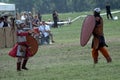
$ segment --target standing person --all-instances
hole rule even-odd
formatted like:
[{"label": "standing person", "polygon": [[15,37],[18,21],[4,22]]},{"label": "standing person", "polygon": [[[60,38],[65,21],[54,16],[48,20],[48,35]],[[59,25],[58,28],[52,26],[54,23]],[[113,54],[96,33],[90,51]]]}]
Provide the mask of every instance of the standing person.
[{"label": "standing person", "polygon": [[106,9],[107,19],[109,19],[109,16],[112,20],[113,18],[111,13],[110,4],[108,1],[106,4]]},{"label": "standing person", "polygon": [[59,21],[58,14],[56,10],[54,10],[52,15],[54,23],[54,28],[58,28],[58,26],[57,22]]},{"label": "standing person", "polygon": [[0,28],[3,28],[4,24],[4,18],[2,17],[0,17]]},{"label": "standing person", "polygon": [[94,11],[95,23],[96,21],[95,26],[95,27],[93,31],[93,35],[92,48],[92,55],[94,62],[94,64],[98,63],[98,56],[99,54],[98,52],[99,50],[106,59],[108,63],[112,61],[112,60],[106,48],[107,46],[105,42],[103,30],[103,20],[101,16],[100,15],[100,10],[101,12],[100,8],[95,8]]},{"label": "standing person", "polygon": [[42,19],[42,16],[39,11],[38,15],[38,19],[40,20],[41,23]]},{"label": "standing person", "polygon": [[8,20],[8,16],[7,15],[3,16],[4,18],[4,23],[3,27],[10,27],[10,22]]},{"label": "standing person", "polygon": [[33,26],[32,25],[33,16],[31,12],[28,12],[27,15],[25,22],[25,24],[29,26],[30,29],[31,27],[31,30]]},{"label": "standing person", "polygon": [[25,22],[25,21],[27,17],[27,16],[26,12],[23,12],[20,19]]},{"label": "standing person", "polygon": [[39,24],[38,24],[40,21],[37,15],[35,15],[32,21],[33,28],[34,27],[38,27]]},{"label": "standing person", "polygon": [[9,53],[9,55],[11,55],[15,57],[17,57],[17,71],[21,71],[21,68],[25,70],[29,70],[28,69],[26,66],[27,63],[29,58],[31,56],[30,53],[29,47],[30,48],[27,42],[26,37],[26,36],[31,34],[31,32],[26,32],[22,29],[26,26],[25,25],[22,21],[18,21],[17,34],[17,44],[13,47],[16,47],[12,49]]}]

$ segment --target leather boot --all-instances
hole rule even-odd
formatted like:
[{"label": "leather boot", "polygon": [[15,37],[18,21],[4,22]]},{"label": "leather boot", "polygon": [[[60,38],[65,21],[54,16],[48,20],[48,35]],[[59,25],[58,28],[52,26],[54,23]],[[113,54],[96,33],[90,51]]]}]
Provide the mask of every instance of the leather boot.
[{"label": "leather boot", "polygon": [[24,60],[22,65],[22,69],[27,70],[29,69],[26,67],[26,65],[28,60]]},{"label": "leather boot", "polygon": [[21,62],[17,62],[17,71],[21,71]]},{"label": "leather boot", "polygon": [[107,57],[109,58],[106,58],[107,62],[108,63],[112,62],[112,61],[111,57]]}]

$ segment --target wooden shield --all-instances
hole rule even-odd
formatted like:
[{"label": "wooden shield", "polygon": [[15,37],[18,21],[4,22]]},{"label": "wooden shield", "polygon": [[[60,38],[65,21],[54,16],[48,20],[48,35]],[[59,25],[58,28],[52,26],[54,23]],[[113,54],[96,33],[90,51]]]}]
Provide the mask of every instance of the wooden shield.
[{"label": "wooden shield", "polygon": [[93,30],[95,26],[95,17],[92,15],[88,15],[85,19],[82,25],[81,33],[80,42],[81,46],[85,47],[84,46],[86,45],[90,38],[92,34]]},{"label": "wooden shield", "polygon": [[28,45],[29,43],[31,56],[33,56],[37,53],[38,49],[38,45],[37,40],[33,37],[29,35],[27,36],[26,37]]}]

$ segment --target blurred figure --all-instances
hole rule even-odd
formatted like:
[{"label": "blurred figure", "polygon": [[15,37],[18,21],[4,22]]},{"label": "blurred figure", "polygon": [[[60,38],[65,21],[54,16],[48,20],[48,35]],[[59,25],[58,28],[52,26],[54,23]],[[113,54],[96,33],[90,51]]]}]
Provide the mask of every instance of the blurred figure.
[{"label": "blurred figure", "polygon": [[4,18],[2,17],[0,17],[0,28],[3,28],[4,24]]},{"label": "blurred figure", "polygon": [[25,22],[25,21],[27,17],[27,16],[26,12],[23,12],[21,16],[21,20]]},{"label": "blurred figure", "polygon": [[[106,4],[106,9],[107,19],[110,19],[111,18],[112,20],[113,18],[111,13],[110,4],[108,1]],[[110,18],[109,18],[109,17],[110,17]]]},{"label": "blurred figure", "polygon": [[51,33],[50,26],[45,23],[45,21],[42,21],[42,23],[39,27],[39,30],[41,34],[41,44],[40,42],[41,45],[46,44],[44,43],[50,44],[50,39],[52,43],[56,42],[53,40],[53,34]]},{"label": "blurred figure", "polygon": [[25,22],[25,23],[28,27],[32,29],[33,26],[32,25],[33,16],[31,12],[27,12],[26,14],[27,16]]},{"label": "blurred figure", "polygon": [[42,25],[39,26],[39,30],[41,33],[41,45],[45,44],[45,41],[48,45],[50,43],[50,39],[49,35],[50,31],[50,27],[47,25],[46,25],[45,21],[42,21]]},{"label": "blurred figure", "polygon": [[40,20],[41,23],[42,19],[42,16],[39,11],[38,15],[38,19]]},{"label": "blurred figure", "polygon": [[10,22],[8,20],[8,16],[6,14],[4,17],[4,26],[2,27],[10,27]]},{"label": "blurred figure", "polygon": [[37,15],[35,15],[32,21],[33,28],[34,27],[38,27],[40,25],[38,24],[40,21]]},{"label": "blurred figure", "polygon": [[58,14],[56,10],[54,10],[52,15],[54,23],[54,28],[58,28],[58,26],[57,22],[59,21]]}]

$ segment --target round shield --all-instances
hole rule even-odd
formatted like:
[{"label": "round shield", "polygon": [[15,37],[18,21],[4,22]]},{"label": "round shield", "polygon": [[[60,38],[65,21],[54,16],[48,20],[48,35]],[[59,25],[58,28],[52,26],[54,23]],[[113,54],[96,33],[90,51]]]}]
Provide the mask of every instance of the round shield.
[{"label": "round shield", "polygon": [[80,42],[81,46],[85,46],[89,40],[92,34],[93,30],[95,26],[95,17],[92,15],[88,15],[85,19],[82,25],[81,33]]},{"label": "round shield", "polygon": [[29,35],[27,36],[26,37],[28,45],[29,43],[31,56],[33,56],[37,53],[38,49],[38,44],[36,39]]}]

